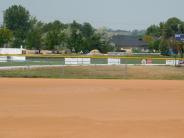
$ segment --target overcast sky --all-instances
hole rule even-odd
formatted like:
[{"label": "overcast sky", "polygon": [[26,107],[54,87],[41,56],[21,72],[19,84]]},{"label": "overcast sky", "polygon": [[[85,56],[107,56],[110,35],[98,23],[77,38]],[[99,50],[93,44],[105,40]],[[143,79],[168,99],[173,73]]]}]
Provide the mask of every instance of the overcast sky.
[{"label": "overcast sky", "polygon": [[75,20],[81,23],[86,22],[90,22],[93,26],[97,28],[105,26],[109,28],[116,29],[132,30],[135,29],[146,29],[149,25],[153,24],[157,24],[161,21],[164,21],[171,17],[177,17],[184,20],[184,0],[0,0],[0,21],[2,24],[3,16],[3,11],[13,4],[20,4],[26,7],[30,12],[30,14],[37,17],[37,19],[47,22],[55,20],[59,20],[65,23],[71,22]]}]

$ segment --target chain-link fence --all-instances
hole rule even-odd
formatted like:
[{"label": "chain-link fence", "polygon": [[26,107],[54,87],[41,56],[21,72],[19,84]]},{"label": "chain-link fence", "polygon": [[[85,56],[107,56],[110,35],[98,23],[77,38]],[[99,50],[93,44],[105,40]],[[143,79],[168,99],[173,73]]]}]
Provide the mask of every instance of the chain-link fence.
[{"label": "chain-link fence", "polygon": [[[176,75],[177,78],[181,78],[183,74],[183,68],[179,68],[175,69],[165,66],[167,61],[167,64],[175,64],[174,60],[170,59],[161,59],[139,58],[135,58],[129,57],[131,58],[119,57],[65,57],[26,57],[28,58],[20,57],[22,58],[17,57],[13,57],[0,56],[0,77],[29,77],[62,78],[105,78],[126,79],[137,78],[148,78],[150,75],[150,78],[160,78],[161,76],[165,77],[170,76],[168,79],[172,78]],[[152,65],[150,66],[138,66],[143,64],[146,65]],[[154,65],[165,65],[163,66],[151,66]]]},{"label": "chain-link fence", "polygon": [[[66,62],[66,58],[62,57],[26,57],[26,59],[12,59],[11,57],[1,56],[0,57],[0,67],[11,66],[24,66],[45,65],[67,65]],[[102,58],[97,58],[93,57],[95,58],[90,58],[90,62],[89,65],[109,65],[109,62],[108,60],[111,59],[115,59],[120,60],[117,62],[116,60],[114,63],[115,64],[118,65],[126,64],[129,65],[134,65],[149,64],[158,65],[162,65],[166,64],[166,59],[156,59],[138,58],[107,58],[109,57],[105,58],[101,57]],[[79,63],[74,63],[74,65],[82,65]],[[114,62],[110,63],[111,65]],[[145,63],[142,62],[145,61]],[[70,59],[72,59],[71,57]],[[79,57],[78,59],[80,59]],[[70,65],[72,65],[71,63]]]}]

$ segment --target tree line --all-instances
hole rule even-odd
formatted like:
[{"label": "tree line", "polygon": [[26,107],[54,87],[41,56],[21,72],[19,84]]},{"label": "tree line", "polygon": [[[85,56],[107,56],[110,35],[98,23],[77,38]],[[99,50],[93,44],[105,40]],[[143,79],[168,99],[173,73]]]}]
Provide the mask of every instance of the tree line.
[{"label": "tree line", "polygon": [[184,51],[184,43],[181,41],[176,41],[175,36],[175,34],[184,34],[184,22],[181,20],[175,17],[169,19],[165,22],[162,22],[158,25],[152,25],[149,27],[148,27],[145,35],[144,38],[145,41],[148,42],[150,51],[156,52],[160,52],[164,55],[177,54],[181,55],[181,57],[183,57]]},{"label": "tree line", "polygon": [[[117,51],[116,47],[111,42],[109,34],[108,30],[102,29],[96,29],[89,23],[85,23],[81,24],[74,21],[71,23],[65,24],[57,20],[47,23],[37,20],[36,17],[31,16],[29,11],[21,5],[13,5],[4,11],[3,20],[3,24],[0,28],[0,47],[6,47],[19,48],[22,46],[27,49],[34,50],[44,50],[59,51],[66,50],[70,51],[74,53],[87,53],[94,49],[98,49],[101,53],[106,53],[110,51]],[[176,17],[168,19],[166,22],[162,22],[158,25],[152,25],[149,27],[147,29],[143,39],[149,44],[148,47],[151,52],[160,52],[164,55],[168,55],[172,53],[179,54],[183,57],[184,51],[184,43],[180,41],[175,41],[175,34],[184,34],[184,22]]]},{"label": "tree line", "polygon": [[39,51],[44,49],[54,51],[69,50],[76,53],[87,53],[93,49],[97,49],[103,53],[106,53],[114,50],[114,46],[110,42],[110,40],[105,30],[98,30],[94,28],[90,23],[85,23],[81,24],[74,21],[72,23],[66,24],[63,23],[58,20],[52,22],[46,23],[37,20],[36,17],[31,16],[27,9],[20,5],[13,5],[4,11],[3,20],[3,25],[0,29],[0,47],[6,47],[19,48],[22,46],[27,49],[33,50],[37,50]]}]

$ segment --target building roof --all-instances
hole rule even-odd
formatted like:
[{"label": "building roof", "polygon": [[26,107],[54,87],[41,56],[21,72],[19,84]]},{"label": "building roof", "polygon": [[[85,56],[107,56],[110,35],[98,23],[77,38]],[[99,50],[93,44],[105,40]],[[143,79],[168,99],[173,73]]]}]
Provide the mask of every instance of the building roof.
[{"label": "building roof", "polygon": [[111,40],[116,46],[123,47],[143,47],[149,45],[147,43],[137,37],[130,36],[116,35],[117,36],[113,36]]}]

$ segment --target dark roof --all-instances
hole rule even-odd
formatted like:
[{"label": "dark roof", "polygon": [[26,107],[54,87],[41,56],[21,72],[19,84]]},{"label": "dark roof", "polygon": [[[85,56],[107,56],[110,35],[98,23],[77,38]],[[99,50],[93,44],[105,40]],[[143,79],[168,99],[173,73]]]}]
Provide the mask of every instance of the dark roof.
[{"label": "dark roof", "polygon": [[111,40],[116,46],[123,47],[130,47],[128,46],[133,47],[141,47],[149,45],[141,39],[140,39],[137,37],[130,36],[116,35],[117,36],[113,36]]}]

